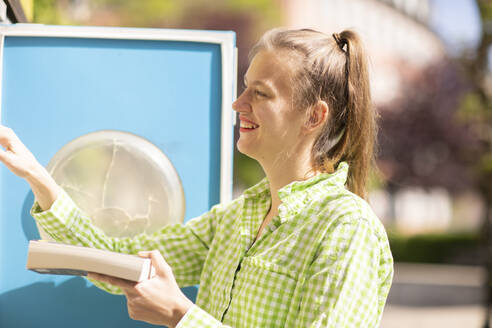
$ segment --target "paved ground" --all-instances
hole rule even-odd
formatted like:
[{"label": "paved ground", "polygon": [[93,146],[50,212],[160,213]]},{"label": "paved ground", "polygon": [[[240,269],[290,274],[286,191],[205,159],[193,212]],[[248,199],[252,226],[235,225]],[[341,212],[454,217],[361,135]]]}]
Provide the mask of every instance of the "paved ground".
[{"label": "paved ground", "polygon": [[484,322],[485,312],[482,304],[483,300],[483,292],[482,285],[484,277],[484,271],[479,267],[396,263],[395,268],[395,276],[381,324],[381,328],[428,328],[444,327],[449,328],[481,328]]},{"label": "paved ground", "polygon": [[484,322],[484,312],[481,306],[459,306],[437,307],[410,307],[391,305],[391,304],[386,307],[382,320],[380,328],[438,328],[442,327],[451,328],[481,328]]}]

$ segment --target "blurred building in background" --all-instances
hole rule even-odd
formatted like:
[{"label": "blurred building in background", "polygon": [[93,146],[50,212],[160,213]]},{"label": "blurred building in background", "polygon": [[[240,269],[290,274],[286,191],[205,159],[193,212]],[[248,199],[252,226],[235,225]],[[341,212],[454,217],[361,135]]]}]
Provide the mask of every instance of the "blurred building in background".
[{"label": "blurred building in background", "polygon": [[286,25],[293,28],[313,28],[327,33],[340,32],[345,29],[353,29],[361,35],[371,59],[371,83],[373,99],[376,104],[387,103],[394,99],[402,91],[402,69],[408,70],[407,74],[417,74],[429,64],[440,60],[446,56],[444,47],[441,41],[428,27],[429,0],[407,1],[346,0],[284,0],[283,4],[286,12]]}]

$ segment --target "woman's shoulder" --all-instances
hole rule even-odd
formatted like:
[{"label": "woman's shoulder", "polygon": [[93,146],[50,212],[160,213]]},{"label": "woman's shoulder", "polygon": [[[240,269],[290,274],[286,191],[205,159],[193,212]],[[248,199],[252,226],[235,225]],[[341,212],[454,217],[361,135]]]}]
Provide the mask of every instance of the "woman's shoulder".
[{"label": "woman's shoulder", "polygon": [[334,194],[326,194],[325,197],[320,197],[314,205],[319,207],[318,218],[325,229],[331,229],[336,226],[341,225],[351,225],[355,226],[363,224],[371,230],[380,241],[387,242],[387,235],[384,226],[367,201],[355,194],[344,188],[339,188]]},{"label": "woman's shoulder", "polygon": [[387,234],[384,226],[372,209],[368,202],[350,191],[344,189],[339,192],[336,197],[331,197],[322,202],[321,209],[319,213],[318,220],[320,227],[319,231],[323,234],[320,240],[319,249],[330,248],[335,244],[342,245],[346,242],[350,244],[352,241],[357,240],[358,245],[366,249],[372,249],[379,259],[380,266],[384,267],[385,277],[392,272],[393,259]]}]

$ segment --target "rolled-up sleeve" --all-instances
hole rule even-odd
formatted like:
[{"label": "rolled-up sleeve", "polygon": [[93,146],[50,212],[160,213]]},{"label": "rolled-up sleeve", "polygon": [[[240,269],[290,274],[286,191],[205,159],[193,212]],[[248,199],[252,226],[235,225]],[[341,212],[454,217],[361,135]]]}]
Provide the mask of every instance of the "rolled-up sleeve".
[{"label": "rolled-up sleeve", "polygon": [[222,328],[231,327],[222,324],[221,322],[196,305],[193,305],[186,313],[181,319],[176,327],[177,328],[192,328],[196,327],[207,328]]},{"label": "rolled-up sleeve", "polygon": [[[217,225],[222,213],[223,206],[214,206],[212,210],[199,217],[190,220],[185,224],[176,224],[168,225],[150,235],[141,234],[134,237],[116,238],[105,235],[103,231],[92,224],[90,219],[79,209],[66,192],[62,191],[49,210],[42,211],[38,204],[34,203],[31,214],[47,234],[51,236],[55,241],[70,244],[108,250],[121,253],[136,254],[141,251],[158,249],[172,269],[179,287],[191,286],[199,283],[204,263],[215,234]],[[111,293],[120,294],[119,288],[90,280],[97,286]]]}]

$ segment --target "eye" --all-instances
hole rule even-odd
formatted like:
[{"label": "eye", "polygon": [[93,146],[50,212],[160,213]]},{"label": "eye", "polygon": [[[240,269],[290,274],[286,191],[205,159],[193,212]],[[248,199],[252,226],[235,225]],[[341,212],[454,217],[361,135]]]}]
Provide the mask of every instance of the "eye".
[{"label": "eye", "polygon": [[268,96],[264,93],[256,89],[254,91],[255,96],[256,95],[261,97],[265,97]]}]

